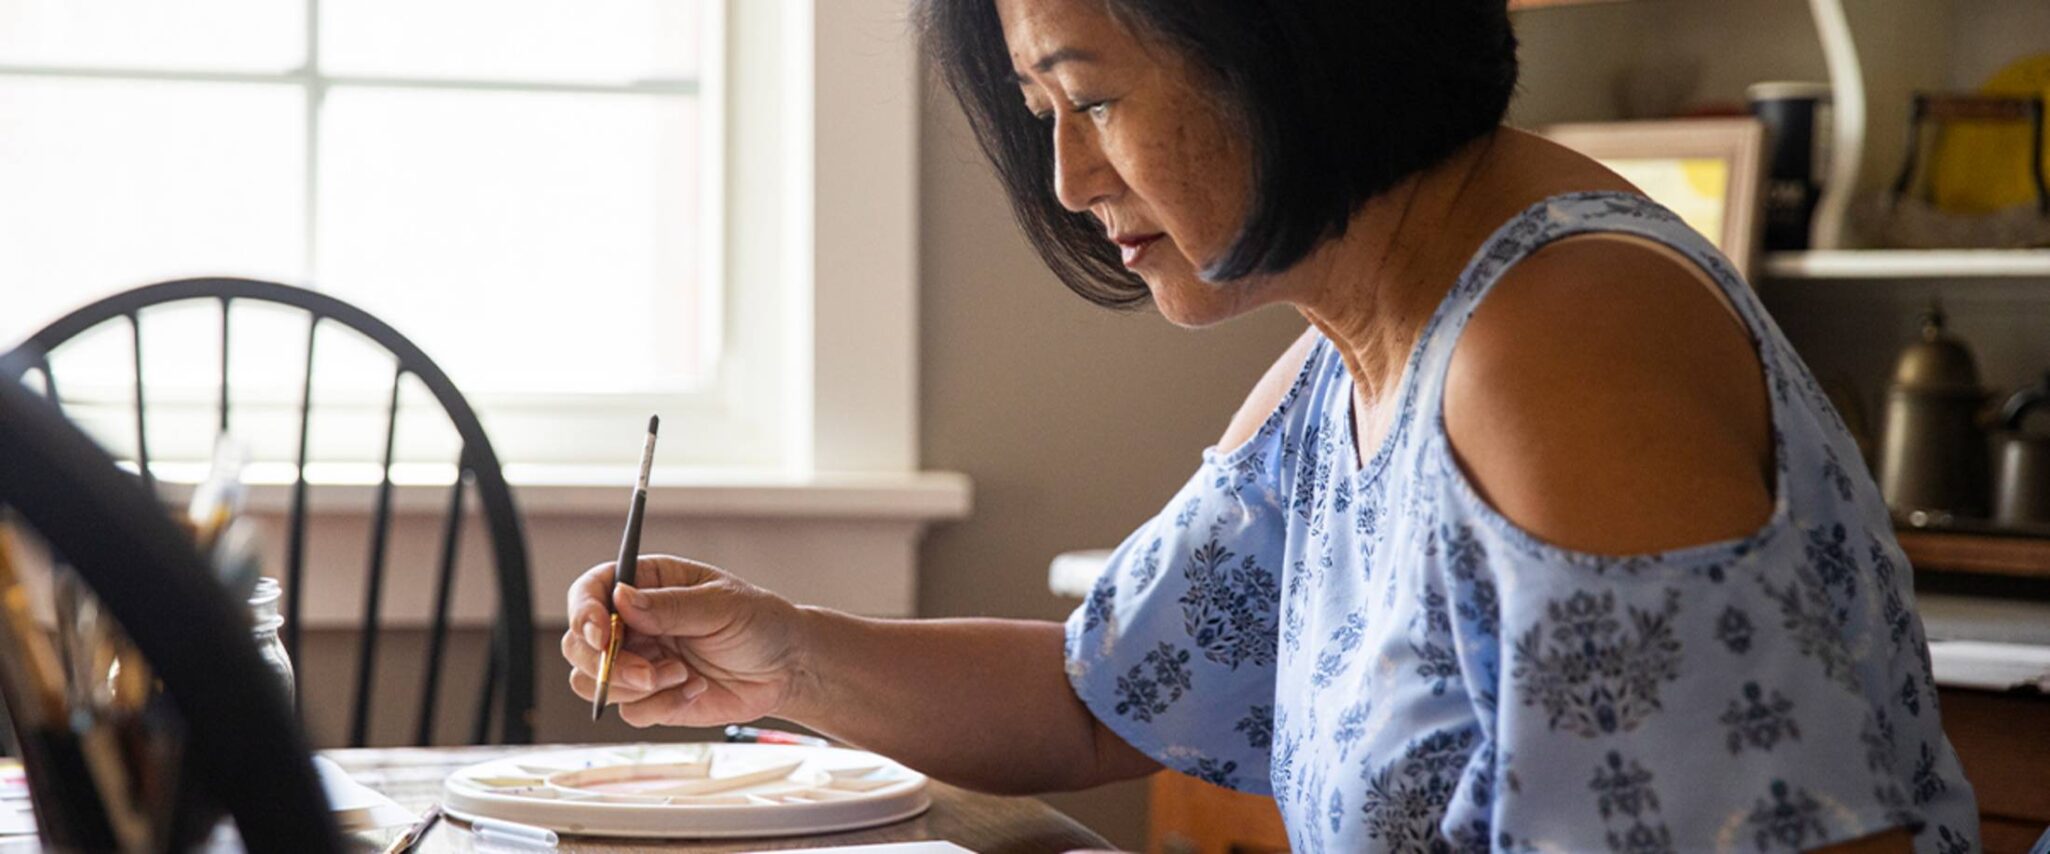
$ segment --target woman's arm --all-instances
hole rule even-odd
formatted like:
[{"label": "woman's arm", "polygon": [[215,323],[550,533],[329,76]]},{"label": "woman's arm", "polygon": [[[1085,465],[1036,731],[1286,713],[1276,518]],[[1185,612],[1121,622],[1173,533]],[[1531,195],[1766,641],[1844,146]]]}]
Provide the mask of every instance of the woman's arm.
[{"label": "woman's arm", "polygon": [[[896,759],[939,779],[983,790],[1014,793],[1083,788],[1151,773],[1162,766],[1101,724],[1068,682],[1064,627],[1057,623],[985,619],[877,621],[792,603],[713,567],[673,557],[649,556],[639,563],[640,590],[617,590],[613,602],[631,630],[609,691],[623,719],[634,725],[708,726],[772,716],[794,721]],[[608,563],[586,572],[569,591],[570,630],[561,642],[575,692],[589,700],[610,614],[604,604],[613,571]],[[1306,331],[1255,387],[1219,445],[1229,450],[1249,440],[1284,398],[1317,337]],[[1210,512],[1223,513],[1236,496],[1218,495]]]},{"label": "woman's arm", "polygon": [[808,658],[787,718],[894,758],[935,777],[982,791],[1016,793],[1079,789],[1152,773],[1161,767],[1103,728],[1074,694],[1064,676],[1063,626],[1049,622],[985,619],[900,621],[865,619],[827,610],[806,608]]},{"label": "woman's arm", "polygon": [[[709,726],[773,716],[799,723],[893,758],[945,781],[986,791],[1016,793],[1081,788],[1153,772],[1158,766],[1099,725],[1066,683],[1062,627],[1056,623],[998,620],[876,620],[799,606],[710,566],[667,556],[647,556],[640,563],[641,590],[620,588],[613,596],[631,633],[617,663],[610,695],[629,724]],[[587,572],[570,591],[571,630],[562,639],[574,691],[590,699],[608,615],[600,599],[611,585],[612,566],[606,563]]]}]

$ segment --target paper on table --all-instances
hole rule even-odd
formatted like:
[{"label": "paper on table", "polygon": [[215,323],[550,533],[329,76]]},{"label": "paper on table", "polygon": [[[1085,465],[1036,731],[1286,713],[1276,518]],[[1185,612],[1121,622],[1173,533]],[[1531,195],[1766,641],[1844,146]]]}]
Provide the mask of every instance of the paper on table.
[{"label": "paper on table", "polygon": [[0,804],[0,835],[15,835],[34,834],[36,830],[35,820],[29,801],[9,801]]},{"label": "paper on table", "polygon": [[[920,841],[922,842],[891,843],[851,846],[840,846],[805,849],[796,849],[815,854],[976,854],[972,850],[944,841]],[[770,852],[747,852],[747,854],[770,854]],[[788,849],[774,854],[790,854]]]},{"label": "paper on table", "polygon": [[383,794],[356,781],[329,759],[316,755],[313,761],[337,824],[345,832],[409,825],[419,818]]},{"label": "paper on table", "polygon": [[[357,782],[338,766],[324,757],[314,756],[313,761],[338,825],[346,832],[412,824],[418,817],[386,796]],[[17,795],[9,776],[19,774],[18,762],[0,760],[0,837],[36,833],[34,814],[24,786]]]},{"label": "paper on table", "polygon": [[36,828],[32,804],[24,770],[18,759],[0,759],[0,836],[35,834]]}]

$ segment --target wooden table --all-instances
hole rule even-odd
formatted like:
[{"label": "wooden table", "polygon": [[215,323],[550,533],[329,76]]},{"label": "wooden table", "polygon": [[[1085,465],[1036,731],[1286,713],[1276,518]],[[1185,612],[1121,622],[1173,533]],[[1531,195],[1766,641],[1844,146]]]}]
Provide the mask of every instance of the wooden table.
[{"label": "wooden table", "polygon": [[[934,840],[944,840],[984,854],[1051,852],[1110,847],[1104,839],[1037,800],[979,794],[936,782],[930,783],[931,809],[917,818],[875,828],[827,835],[761,839],[680,841],[562,836],[560,852],[721,852]],[[421,812],[440,798],[442,781],[458,768],[537,748],[461,747],[453,748],[372,748],[323,751],[326,756],[367,786],[379,790],[413,812]],[[475,850],[472,833],[462,821],[443,820],[416,852],[467,852]],[[358,834],[357,841],[375,851],[404,829],[393,828],[381,832]]]}]

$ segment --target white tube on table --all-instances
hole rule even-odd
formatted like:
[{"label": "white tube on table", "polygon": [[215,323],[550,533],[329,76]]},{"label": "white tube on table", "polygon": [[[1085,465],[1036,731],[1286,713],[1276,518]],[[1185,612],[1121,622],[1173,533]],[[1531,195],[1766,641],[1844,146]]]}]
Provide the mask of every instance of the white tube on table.
[{"label": "white tube on table", "polygon": [[473,832],[482,841],[510,846],[553,849],[558,845],[559,837],[555,832],[546,828],[490,818],[478,817],[471,821]]}]

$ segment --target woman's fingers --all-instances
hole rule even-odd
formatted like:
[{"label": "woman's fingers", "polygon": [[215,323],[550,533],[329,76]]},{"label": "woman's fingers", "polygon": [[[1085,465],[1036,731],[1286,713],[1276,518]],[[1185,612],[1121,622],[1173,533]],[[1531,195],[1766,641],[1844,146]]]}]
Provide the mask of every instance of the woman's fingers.
[{"label": "woman's fingers", "polygon": [[[650,695],[650,691],[621,684],[615,679],[608,691],[607,702],[611,705],[618,705],[643,699]],[[594,699],[597,685],[595,677],[581,671],[572,671],[570,681],[573,692],[586,701]]]},{"label": "woman's fingers", "polygon": [[[616,678],[608,693],[607,702],[619,707],[621,718],[634,726],[643,727],[655,724],[674,722],[683,711],[712,687],[707,680],[682,677],[658,690],[649,690],[620,684]],[[596,678],[582,670],[572,670],[569,681],[573,692],[587,702],[596,696]]]},{"label": "woman's fingers", "polygon": [[621,618],[636,632],[660,636],[705,637],[723,628],[739,616],[733,613],[736,600],[728,586],[714,582],[685,587],[636,588],[620,584],[614,591],[614,604]]},{"label": "woman's fingers", "polygon": [[[616,679],[608,691],[607,704],[617,705],[642,699],[648,696],[651,692],[630,686],[622,685]],[[572,670],[570,678],[570,684],[573,692],[586,701],[594,699],[597,685],[595,677],[582,671]]]},{"label": "woman's fingers", "polygon": [[[608,606],[608,598],[615,598],[614,572],[617,562],[607,562],[593,567],[584,573],[569,587],[567,607],[570,627],[592,648],[604,647],[610,618],[616,605]],[[680,591],[717,580],[721,575],[720,571],[708,565],[666,555],[641,556],[637,563],[636,583],[641,588]],[[619,585],[616,589],[631,591],[634,587]]]},{"label": "woman's fingers", "polygon": [[[663,687],[686,680],[689,672],[680,662],[668,661],[666,669],[658,666],[647,657],[645,652],[622,648],[614,660],[612,678],[615,686],[625,685],[646,691]],[[566,632],[562,640],[562,653],[576,671],[595,677],[600,672],[602,664],[602,651],[586,645],[574,632]],[[665,684],[665,678],[673,681]]]},{"label": "woman's fingers", "polygon": [[698,679],[677,687],[659,691],[637,699],[621,701],[618,706],[621,719],[634,726],[641,727],[682,722],[689,707],[711,687],[709,681]]},{"label": "woman's fingers", "polygon": [[582,638],[585,643],[594,649],[602,649],[606,642],[605,635],[611,613],[606,603],[612,584],[614,562],[608,562],[593,567],[585,572],[569,587],[567,605],[568,624],[572,632]]}]

